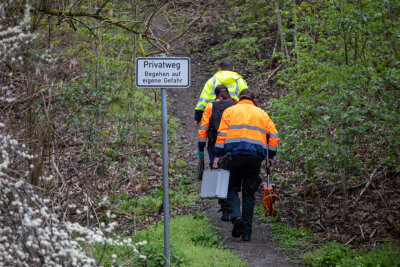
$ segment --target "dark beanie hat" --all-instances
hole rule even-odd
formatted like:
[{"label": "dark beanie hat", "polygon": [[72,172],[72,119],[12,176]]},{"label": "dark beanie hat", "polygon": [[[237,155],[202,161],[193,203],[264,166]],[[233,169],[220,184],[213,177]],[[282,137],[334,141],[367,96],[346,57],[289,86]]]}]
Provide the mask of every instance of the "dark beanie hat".
[{"label": "dark beanie hat", "polygon": [[254,94],[251,90],[247,89],[244,89],[244,91],[243,89],[239,95],[239,99],[241,99],[239,100],[246,99],[254,100],[255,95]]},{"label": "dark beanie hat", "polygon": [[222,84],[218,85],[215,89],[215,94],[217,97],[220,93],[224,92],[228,92],[228,90],[226,86]]}]

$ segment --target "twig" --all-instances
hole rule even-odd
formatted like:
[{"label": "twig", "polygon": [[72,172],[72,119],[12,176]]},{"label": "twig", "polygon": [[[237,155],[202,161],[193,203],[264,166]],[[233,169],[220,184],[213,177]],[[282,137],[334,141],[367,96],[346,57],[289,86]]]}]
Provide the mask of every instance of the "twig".
[{"label": "twig", "polygon": [[54,150],[51,157],[52,161],[52,163],[53,167],[58,175],[61,179],[61,180],[64,185],[64,178],[62,174],[60,172],[55,161],[55,159]]},{"label": "twig", "polygon": [[377,231],[377,229],[374,229],[373,231],[369,236],[370,239],[374,236]]},{"label": "twig", "polygon": [[324,200],[323,205],[324,207],[327,200],[328,202],[328,200],[333,193],[334,193],[336,189],[336,184],[332,189],[330,193],[326,199]]},{"label": "twig", "polygon": [[271,72],[267,78],[267,83],[270,79],[271,78],[280,70],[283,65],[284,64],[281,64]]},{"label": "twig", "polygon": [[69,18],[72,17],[88,17],[93,18],[102,22],[122,28],[132,33],[140,35],[149,40],[152,40],[157,41],[165,45],[168,45],[168,43],[161,39],[152,36],[146,35],[141,31],[129,26],[123,24],[122,22],[118,21],[113,21],[110,19],[106,17],[102,16],[97,13],[90,13],[82,11],[73,12],[69,11],[57,10],[51,9],[41,8],[37,10],[34,11],[37,13],[41,13],[53,16],[59,17],[61,20],[67,17]]},{"label": "twig", "polygon": [[362,238],[365,239],[365,238],[362,226],[361,225],[360,223],[359,226],[361,233]]},{"label": "twig", "polygon": [[400,234],[400,226],[390,218],[386,216],[384,216],[385,221],[391,226],[396,233]]},{"label": "twig", "polygon": [[383,202],[384,202],[385,206],[389,209],[389,205],[388,204],[381,194],[377,189],[373,183],[372,186],[373,186],[375,190],[378,194]]},{"label": "twig", "polygon": [[100,266],[100,262],[101,263],[106,249],[107,243],[105,240],[103,249],[102,254],[97,264],[97,266]]},{"label": "twig", "polygon": [[[281,64],[270,73],[267,78],[265,83],[269,83],[267,82],[283,67],[283,63]],[[287,54],[290,55],[291,55],[294,50],[294,48]]]},{"label": "twig", "polygon": [[323,230],[327,230],[326,229],[321,223],[319,219],[318,221],[317,219],[316,224],[322,228]]},{"label": "twig", "polygon": [[170,44],[171,43],[178,39],[184,34],[189,31],[193,24],[196,22],[203,16],[207,9],[207,5],[203,10],[201,14],[191,22],[189,24],[187,28],[180,34],[174,38],[175,39],[170,40]]},{"label": "twig", "polygon": [[349,245],[356,237],[355,235],[354,237],[352,237],[349,241],[345,243],[345,245]]},{"label": "twig", "polygon": [[374,178],[375,174],[377,170],[376,168],[370,176],[367,183],[360,193],[359,195],[353,204],[352,207],[356,206],[356,205],[364,193],[371,183],[373,178]]},{"label": "twig", "polygon": [[[78,170],[74,168],[76,172],[71,175],[66,179],[67,181],[76,175],[80,176],[79,175],[79,172],[82,172],[95,166],[107,160],[107,157],[104,158],[97,162],[87,166],[81,170],[78,171]],[[115,157],[121,157],[136,153],[142,151],[142,149],[134,151],[128,153],[112,156]]]}]

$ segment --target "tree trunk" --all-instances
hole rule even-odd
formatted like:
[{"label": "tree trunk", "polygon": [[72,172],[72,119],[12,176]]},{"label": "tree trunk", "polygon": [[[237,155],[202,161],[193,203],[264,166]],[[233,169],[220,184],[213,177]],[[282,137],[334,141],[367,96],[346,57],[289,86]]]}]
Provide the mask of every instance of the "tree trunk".
[{"label": "tree trunk", "polygon": [[346,215],[347,217],[348,209],[348,199],[347,192],[346,179],[345,172],[343,172],[342,175],[341,180],[343,195],[342,208],[343,206],[343,214],[342,218],[345,219]]},{"label": "tree trunk", "polygon": [[279,10],[280,12],[279,4],[277,0],[274,1],[275,10],[277,13],[277,20],[278,32],[280,37],[281,51],[285,53],[286,57],[288,54],[288,53],[287,49],[285,45],[285,39],[283,33],[283,29],[282,20]]}]

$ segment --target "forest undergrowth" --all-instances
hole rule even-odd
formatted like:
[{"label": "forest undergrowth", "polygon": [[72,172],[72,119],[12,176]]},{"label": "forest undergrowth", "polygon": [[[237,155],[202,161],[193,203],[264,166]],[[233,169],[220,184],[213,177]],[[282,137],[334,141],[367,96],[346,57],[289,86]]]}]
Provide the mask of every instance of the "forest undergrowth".
[{"label": "forest undergrowth", "polygon": [[[0,248],[6,248],[10,255],[9,261],[17,259],[38,267],[44,261],[51,237],[47,236],[33,247],[26,246],[28,239],[42,234],[39,227],[60,228],[65,232],[52,231],[55,240],[83,235],[78,241],[87,244],[88,254],[93,256],[93,240],[103,242],[111,232],[121,234],[123,242],[131,244],[125,237],[147,228],[162,219],[160,97],[156,90],[135,88],[135,57],[174,53],[171,49],[185,47],[193,54],[201,56],[211,69],[221,60],[229,58],[235,62],[236,70],[248,80],[249,87],[258,93],[257,104],[267,110],[277,125],[281,140],[274,177],[284,203],[279,207],[283,221],[291,226],[308,228],[320,237],[353,247],[374,248],[388,241],[398,244],[400,232],[399,138],[400,128],[399,17],[400,7],[397,1],[269,1],[162,1],[120,1],[116,3],[108,1],[14,1],[8,0],[0,5],[0,138],[0,175],[2,190],[0,210],[0,225],[10,238],[0,241]],[[193,213],[197,208],[198,195],[190,178],[194,172],[178,143],[185,139],[177,134],[178,120],[169,116],[171,209],[172,216]],[[80,259],[77,244],[74,240],[69,245],[77,258],[59,254],[59,259]],[[74,222],[103,231],[105,235],[77,228]],[[23,228],[24,216],[33,223],[30,228]],[[95,264],[92,260],[81,257],[90,267]]]},{"label": "forest undergrowth", "polygon": [[[161,122],[159,90],[135,88],[135,57],[170,52],[171,39],[185,32],[201,13],[201,6],[195,6],[182,17],[175,9],[181,4],[172,3],[161,6],[145,1],[128,1],[116,4],[102,1],[72,3],[39,1],[7,1],[0,5],[1,72],[0,77],[0,131],[1,135],[0,166],[1,191],[0,214],[0,227],[9,234],[0,241],[1,263],[37,266],[62,262],[66,264],[94,266],[102,263],[107,249],[111,246],[131,248],[130,253],[144,265],[152,262],[151,253],[162,259],[162,245],[152,248],[151,242],[132,243],[132,235],[162,220]],[[169,149],[170,205],[172,217],[195,212],[198,197],[189,177],[191,171],[177,144],[179,120],[169,115]],[[168,33],[161,34],[157,29],[160,23],[169,28]],[[116,255],[107,255],[111,261],[117,262]],[[64,247],[57,246],[57,242],[64,242]]]},{"label": "forest undergrowth", "polygon": [[[235,62],[235,70],[244,76],[250,87],[258,93],[257,103],[267,111],[276,124],[281,138],[276,166],[273,171],[278,193],[284,201],[280,208],[282,219],[292,227],[311,229],[316,236],[355,248],[373,249],[389,241],[398,246],[400,234],[399,147],[399,120],[400,108],[398,99],[400,84],[398,41],[399,25],[398,15],[400,11],[397,1],[335,1],[271,1],[268,5],[263,1],[233,1],[226,3],[215,1],[209,17],[219,18],[219,23],[204,23],[199,31],[203,33],[194,43],[193,47],[202,47],[200,54],[214,67],[216,62],[229,58]],[[225,10],[222,15],[218,10]]]}]

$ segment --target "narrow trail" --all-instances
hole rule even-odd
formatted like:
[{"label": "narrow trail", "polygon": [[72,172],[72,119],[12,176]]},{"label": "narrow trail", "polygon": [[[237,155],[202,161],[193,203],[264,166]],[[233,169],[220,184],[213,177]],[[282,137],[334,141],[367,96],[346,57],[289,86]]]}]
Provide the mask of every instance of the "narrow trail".
[{"label": "narrow trail", "polygon": [[[202,204],[204,212],[210,219],[212,223],[220,232],[223,245],[233,250],[250,266],[302,266],[290,263],[290,254],[283,252],[277,250],[277,244],[271,240],[272,236],[271,232],[266,224],[259,221],[256,214],[253,220],[253,229],[252,240],[249,242],[243,242],[238,238],[231,237],[232,224],[229,222],[224,222],[220,220],[221,215],[216,199],[212,200],[202,200]],[[178,117],[182,122],[181,127],[182,143],[181,152],[186,154],[188,164],[193,165],[193,169],[196,170],[197,164],[197,130],[193,127],[194,113],[194,107],[205,82],[214,73],[209,73],[204,63],[199,59],[190,55],[180,54],[179,56],[191,57],[191,87],[183,89],[172,89],[168,90],[168,100],[174,104],[169,107],[168,112]],[[261,193],[257,192],[256,203],[261,203]],[[195,182],[195,173],[191,179]],[[204,156],[208,159],[208,154]],[[206,167],[208,165],[206,160]]]}]

